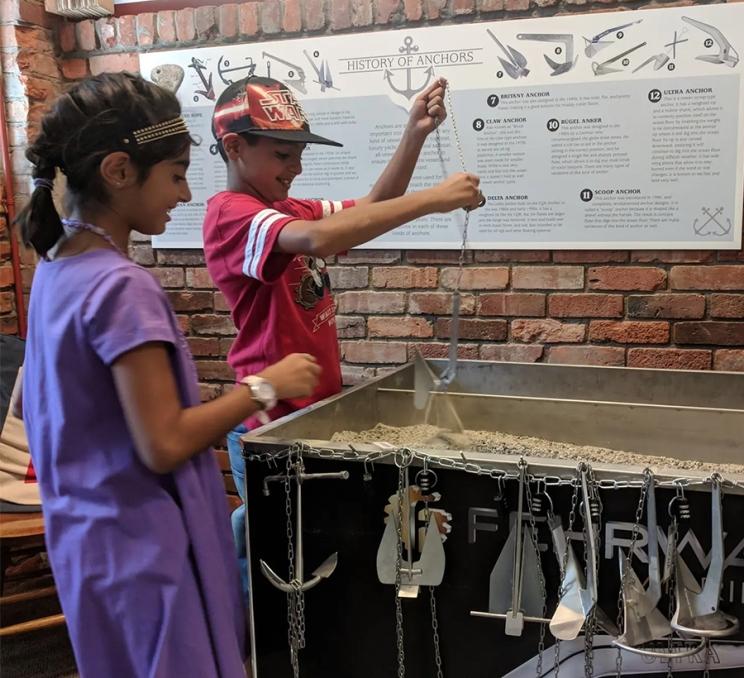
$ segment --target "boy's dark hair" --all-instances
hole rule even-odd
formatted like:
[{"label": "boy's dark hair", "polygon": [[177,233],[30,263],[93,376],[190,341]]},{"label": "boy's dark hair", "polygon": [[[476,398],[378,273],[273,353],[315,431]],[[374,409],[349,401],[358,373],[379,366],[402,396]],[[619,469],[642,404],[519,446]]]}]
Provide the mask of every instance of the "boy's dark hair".
[{"label": "boy's dark hair", "polygon": [[68,193],[78,205],[105,204],[108,197],[98,170],[105,156],[116,151],[125,151],[138,169],[140,183],[145,181],[152,166],[164,160],[178,156],[193,141],[189,134],[178,134],[142,144],[132,143],[132,132],[180,116],[181,107],[174,94],[136,75],[125,73],[107,73],[82,80],[58,98],[42,119],[39,133],[25,155],[33,165],[32,178],[40,180],[28,203],[15,220],[20,229],[22,241],[43,256],[52,248],[63,234],[63,227],[52,198],[51,184],[58,168],[66,175]]},{"label": "boy's dark hair", "polygon": [[[259,141],[259,137],[255,135],[248,133],[241,133],[240,136],[246,141],[249,146],[253,146],[257,145]],[[226,153],[221,139],[217,140],[215,145],[223,161],[226,163],[228,162],[228,158]]]}]

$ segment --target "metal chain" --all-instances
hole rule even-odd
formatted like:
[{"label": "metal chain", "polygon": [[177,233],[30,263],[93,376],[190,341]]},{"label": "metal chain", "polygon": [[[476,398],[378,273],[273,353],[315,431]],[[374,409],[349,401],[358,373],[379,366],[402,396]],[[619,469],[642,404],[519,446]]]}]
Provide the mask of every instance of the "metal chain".
[{"label": "metal chain", "polygon": [[[589,519],[588,528],[594,532],[595,550],[594,558],[595,584],[599,579],[601,544],[601,530],[603,506],[599,493],[597,482],[592,467],[588,465],[587,476],[590,496],[597,502],[597,523],[596,528],[593,521],[591,505],[584,510],[589,510]],[[589,616],[585,629],[585,672],[586,678],[592,678],[594,671],[593,663],[594,657],[594,638],[597,627],[597,608],[599,601],[597,600]],[[585,520],[585,530],[587,525]]]},{"label": "metal chain", "polygon": [[[272,465],[299,450],[306,456],[335,461],[350,461],[372,463],[392,458],[402,449],[393,448],[366,453],[362,453],[355,449],[344,449],[316,448],[304,443],[296,443],[277,453],[269,452],[249,454],[248,460]],[[466,472],[475,475],[484,475],[494,479],[509,479],[518,480],[519,476],[518,472],[496,468],[492,465],[484,465],[465,459],[463,454],[460,458],[428,454],[406,448],[405,452],[410,456],[410,463],[417,462],[440,468]],[[656,485],[661,488],[671,488],[709,485],[714,479],[714,473],[706,477],[695,477],[689,476],[657,481]],[[643,478],[636,480],[620,480],[604,477],[596,482],[596,487],[601,490],[612,490],[633,488],[640,489],[645,482]],[[570,486],[574,488],[576,481],[574,477],[567,478],[552,474],[528,474],[527,478],[529,482],[541,481],[548,487]],[[721,487],[744,489],[744,481],[740,481],[720,478]],[[497,454],[504,454],[504,449],[481,446],[475,452]]]},{"label": "metal chain", "polygon": [[[668,537],[667,556],[671,565],[669,572],[669,576],[666,583],[666,592],[668,599],[668,619],[672,619],[674,614],[675,596],[675,576],[676,564],[675,566],[678,532],[677,516],[673,514]],[[670,656],[667,661],[667,678],[673,678],[673,660],[671,656],[673,645],[673,635],[669,634],[667,642],[667,649]]]},{"label": "metal chain", "polygon": [[[644,469],[644,484],[641,489],[639,501],[636,508],[634,525],[632,530],[630,547],[625,557],[625,564],[621,579],[621,585],[618,593],[616,626],[617,624],[618,633],[622,633],[624,626],[624,588],[627,582],[634,552],[640,531],[640,526],[646,501],[647,493],[653,476],[649,468]],[[622,666],[623,660],[622,651],[620,647],[617,648],[616,669],[616,674],[617,678],[622,678]]]},{"label": "metal chain", "polygon": [[[290,651],[290,658],[294,678],[299,678],[299,650],[305,646],[304,597],[300,583],[296,580],[291,488],[293,470],[297,475],[297,482],[299,482],[299,475],[302,471],[302,449],[297,449],[288,454],[286,464],[286,472],[284,480],[285,498],[286,530],[288,545],[289,581],[293,588],[287,595],[288,640]],[[293,465],[293,453],[298,457]]]},{"label": "metal chain", "polygon": [[[543,604],[541,616],[547,618],[547,599],[546,586],[538,543],[538,532],[535,517],[533,511],[533,501],[530,483],[526,483],[526,491],[527,507],[533,543],[538,569],[538,586],[543,599]],[[539,629],[538,656],[538,660],[536,668],[536,678],[542,677],[543,659],[543,655],[545,647],[545,643],[546,623],[541,621]],[[521,521],[521,515],[516,518]]]},{"label": "metal chain", "polygon": [[[396,528],[397,541],[396,548],[395,579],[395,605],[396,627],[397,659],[397,678],[405,678],[405,660],[404,637],[402,603],[400,597],[403,541],[402,530],[405,476],[407,469],[406,456],[401,453],[404,462],[398,465],[399,473],[397,495],[398,500]],[[410,537],[409,538],[409,548],[411,548]]]},{"label": "metal chain", "polygon": [[437,678],[443,678],[443,673],[438,626],[437,608],[435,592],[435,587],[429,587],[431,616],[434,648],[434,656],[436,667],[436,674]]},{"label": "metal chain", "polygon": [[[565,591],[564,587],[570,546],[570,534],[574,526],[578,501],[579,483],[579,477],[580,473],[578,469],[572,482],[573,486],[567,530],[565,534],[566,538],[566,546],[562,555],[560,576],[561,576],[558,592],[558,601],[560,601]],[[560,657],[561,643],[560,639],[556,639],[554,647],[554,659],[553,670],[554,678],[558,678],[560,667]]]},{"label": "metal chain", "polygon": [[710,670],[709,665],[712,651],[710,639],[708,638],[705,645],[705,652],[704,665],[703,678],[709,678],[710,674]]}]

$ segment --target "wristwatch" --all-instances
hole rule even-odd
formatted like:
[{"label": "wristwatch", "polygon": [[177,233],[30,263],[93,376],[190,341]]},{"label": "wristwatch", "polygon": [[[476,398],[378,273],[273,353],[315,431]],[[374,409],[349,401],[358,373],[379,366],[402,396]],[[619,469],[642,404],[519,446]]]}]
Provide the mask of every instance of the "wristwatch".
[{"label": "wristwatch", "polygon": [[274,408],[277,404],[277,399],[276,392],[272,384],[265,379],[254,375],[250,375],[243,378],[240,383],[246,385],[250,389],[252,398],[259,406],[259,411],[255,414],[262,424],[268,424],[271,420],[265,412]]}]

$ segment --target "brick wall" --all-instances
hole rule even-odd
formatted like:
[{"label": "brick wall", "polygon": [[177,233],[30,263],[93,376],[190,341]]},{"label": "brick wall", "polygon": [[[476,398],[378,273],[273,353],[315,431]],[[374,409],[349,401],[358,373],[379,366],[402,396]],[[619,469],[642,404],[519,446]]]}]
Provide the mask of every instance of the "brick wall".
[{"label": "brick wall", "polygon": [[[744,371],[744,252],[672,251],[480,251],[467,253],[464,277],[460,355],[465,358]],[[243,41],[273,40],[301,34],[368,31],[390,25],[417,26],[465,21],[497,20],[564,12],[614,9],[612,0],[589,6],[582,0],[311,0],[268,0],[70,23],[62,22],[57,33],[62,74],[70,80],[107,70],[138,69],[137,52]],[[455,280],[458,252],[356,250],[333,261],[331,273],[338,301],[338,324],[346,383],[353,383],[408,360],[416,347],[429,356],[445,357],[450,333],[451,290]],[[198,366],[205,396],[218,394],[232,377],[223,359],[234,334],[224,299],[212,286],[200,251],[153,250],[147,242],[140,239],[131,246],[134,259],[153,270],[166,289],[190,341]],[[661,5],[631,3],[633,9]]]}]

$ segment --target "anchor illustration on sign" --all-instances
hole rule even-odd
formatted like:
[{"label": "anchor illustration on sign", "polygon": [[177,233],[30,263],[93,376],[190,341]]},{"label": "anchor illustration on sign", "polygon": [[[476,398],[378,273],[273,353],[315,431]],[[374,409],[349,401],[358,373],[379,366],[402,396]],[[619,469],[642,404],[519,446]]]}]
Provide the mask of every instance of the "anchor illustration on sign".
[{"label": "anchor illustration on sign", "polygon": [[271,63],[274,61],[285,66],[289,69],[286,77],[274,78],[280,80],[293,87],[301,93],[306,95],[307,91],[305,86],[306,76],[303,68],[295,64],[270,53],[263,51],[262,58],[266,59],[267,72],[267,76],[271,78]]},{"label": "anchor illustration on sign", "polygon": [[[321,92],[325,92],[328,89],[339,89],[333,85],[333,79],[328,61],[324,59],[320,61],[320,65],[317,65],[310,55],[307,50],[303,50],[303,53],[315,71],[317,79],[316,82],[321,86]],[[319,53],[316,51],[314,56],[318,57]]]},{"label": "anchor illustration on sign", "polygon": [[291,477],[285,474],[264,477],[263,492],[265,496],[269,496],[269,488],[268,483],[274,481],[294,481],[296,485],[296,503],[294,556],[296,560],[294,564],[294,577],[290,582],[286,582],[271,569],[265,561],[260,560],[260,568],[262,573],[274,587],[287,593],[301,591],[303,592],[313,588],[323,580],[329,578],[336,568],[338,560],[338,552],[334,553],[325,560],[317,569],[312,572],[312,578],[305,582],[304,575],[304,561],[302,531],[302,484],[310,480],[331,479],[339,479],[346,480],[350,477],[347,471],[331,473],[305,473],[304,465],[301,459],[293,464],[294,476]]},{"label": "anchor illustration on sign", "polygon": [[[393,74],[391,70],[386,69],[383,77],[387,80],[390,87],[393,91],[403,96],[409,100],[415,95],[426,88],[434,74],[433,67],[429,67],[425,72],[427,76],[425,82],[415,89],[412,84],[412,71],[417,68],[409,66],[403,69],[406,71],[406,87],[397,87],[393,81]],[[403,46],[399,47],[400,54],[410,55],[419,51],[419,47],[414,45],[412,37],[406,36],[403,42]]]},{"label": "anchor illustration on sign", "polygon": [[[729,234],[732,226],[730,218],[725,218],[726,224],[722,223],[723,206],[712,210],[706,207],[701,207],[702,217],[696,217],[693,223],[693,227],[695,234],[700,236],[715,235],[723,236]],[[717,220],[721,217],[721,221]]]},{"label": "anchor illustration on sign", "polygon": [[234,83],[234,81],[225,77],[225,73],[244,71],[248,71],[246,77],[250,77],[254,75],[256,66],[251,57],[245,57],[246,65],[231,67],[231,61],[225,57],[220,55],[217,68],[218,74],[223,83],[228,86]]},{"label": "anchor illustration on sign", "polygon": [[193,98],[195,102],[198,102],[200,96],[212,101],[215,100],[215,93],[212,84],[212,74],[208,73],[208,78],[205,76],[206,66],[202,61],[192,56],[191,62],[188,67],[194,69],[197,73],[203,85],[203,90],[196,90]]}]

